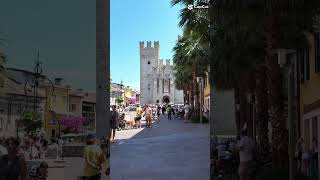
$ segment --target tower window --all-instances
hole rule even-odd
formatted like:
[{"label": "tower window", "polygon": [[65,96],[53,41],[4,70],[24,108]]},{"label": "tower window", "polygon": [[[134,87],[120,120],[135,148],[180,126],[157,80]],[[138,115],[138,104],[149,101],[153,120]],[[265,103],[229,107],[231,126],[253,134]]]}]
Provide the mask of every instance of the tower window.
[{"label": "tower window", "polygon": [[150,61],[148,61],[148,64],[150,64]]}]

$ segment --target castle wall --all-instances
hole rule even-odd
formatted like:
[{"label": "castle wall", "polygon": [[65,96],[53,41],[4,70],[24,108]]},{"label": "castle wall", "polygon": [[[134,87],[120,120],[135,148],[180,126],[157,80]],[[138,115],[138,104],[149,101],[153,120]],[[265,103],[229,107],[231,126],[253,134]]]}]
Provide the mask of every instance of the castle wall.
[{"label": "castle wall", "polygon": [[154,102],[152,102],[153,96],[153,84],[152,73],[154,68],[156,69],[158,68],[158,64],[159,54],[160,53],[159,48],[159,44],[158,42],[154,42],[154,46],[152,46],[151,41],[147,41],[147,45],[145,48],[144,43],[145,42],[140,42],[140,85],[141,99],[140,103],[143,105],[144,104],[150,104]]},{"label": "castle wall", "polygon": [[[146,47],[144,46],[144,42],[140,42],[140,78],[141,104],[150,104],[163,103],[163,96],[169,96],[171,103],[183,103],[183,95],[182,91],[176,90],[174,82],[174,77],[173,66],[170,62],[170,58],[165,60],[159,59],[160,53],[160,49],[159,42],[155,40],[153,48],[149,40]],[[168,87],[170,83],[170,88]]]}]

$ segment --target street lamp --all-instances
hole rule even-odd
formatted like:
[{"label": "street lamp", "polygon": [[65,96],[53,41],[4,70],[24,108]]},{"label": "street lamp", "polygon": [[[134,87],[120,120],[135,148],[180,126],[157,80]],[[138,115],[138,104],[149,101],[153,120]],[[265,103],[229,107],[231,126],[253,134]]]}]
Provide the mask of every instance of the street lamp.
[{"label": "street lamp", "polygon": [[275,52],[278,56],[278,62],[280,66],[281,67],[285,67],[287,76],[288,94],[288,115],[289,135],[289,178],[290,180],[294,180],[295,178],[295,164],[294,157],[295,141],[294,143],[295,137],[293,117],[293,109],[292,111],[293,104],[294,84],[294,64],[296,61],[296,52],[295,50],[283,49],[279,49]]},{"label": "street lamp", "polygon": [[38,51],[37,58],[37,59],[35,63],[34,72],[34,112],[36,112],[37,99],[37,95],[39,84],[39,79],[43,71],[41,67],[39,66],[43,63],[40,60],[40,56]]},{"label": "street lamp", "polygon": [[200,123],[203,123],[203,77],[197,77],[197,83],[199,84],[200,96],[199,95],[200,99],[199,97],[200,101]]}]

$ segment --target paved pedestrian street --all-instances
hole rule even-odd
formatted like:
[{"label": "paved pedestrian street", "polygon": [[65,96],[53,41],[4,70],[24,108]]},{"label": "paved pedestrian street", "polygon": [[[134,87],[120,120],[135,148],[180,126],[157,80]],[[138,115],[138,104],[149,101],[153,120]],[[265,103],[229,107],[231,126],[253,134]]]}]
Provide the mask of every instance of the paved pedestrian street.
[{"label": "paved pedestrian street", "polygon": [[163,117],[160,122],[154,122],[153,128],[138,129],[121,131],[117,131],[116,141],[111,148],[111,179],[114,180],[186,180],[209,180],[209,124],[204,125],[200,124],[184,123],[182,119],[174,119],[170,121]]}]

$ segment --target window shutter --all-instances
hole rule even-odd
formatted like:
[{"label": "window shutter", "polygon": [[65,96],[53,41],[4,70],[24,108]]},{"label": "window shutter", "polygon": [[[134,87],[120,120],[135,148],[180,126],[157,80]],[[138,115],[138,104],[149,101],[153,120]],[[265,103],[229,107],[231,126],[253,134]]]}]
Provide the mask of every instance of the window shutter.
[{"label": "window shutter", "polygon": [[315,73],[319,72],[318,71],[318,65],[317,67],[318,60],[317,62],[318,54],[318,34],[314,34],[314,49],[315,55],[314,53],[315,65]]},{"label": "window shutter", "polygon": [[300,71],[301,83],[303,83],[305,79],[305,67],[304,63],[305,64],[303,56],[303,51],[298,51],[297,55],[298,59],[298,61],[300,64]]},{"label": "window shutter", "polygon": [[303,57],[305,57],[306,67],[306,73],[305,77],[307,77],[304,79],[309,80],[310,80],[310,64],[309,53],[309,49],[307,49],[303,52],[305,52],[305,56]]}]

